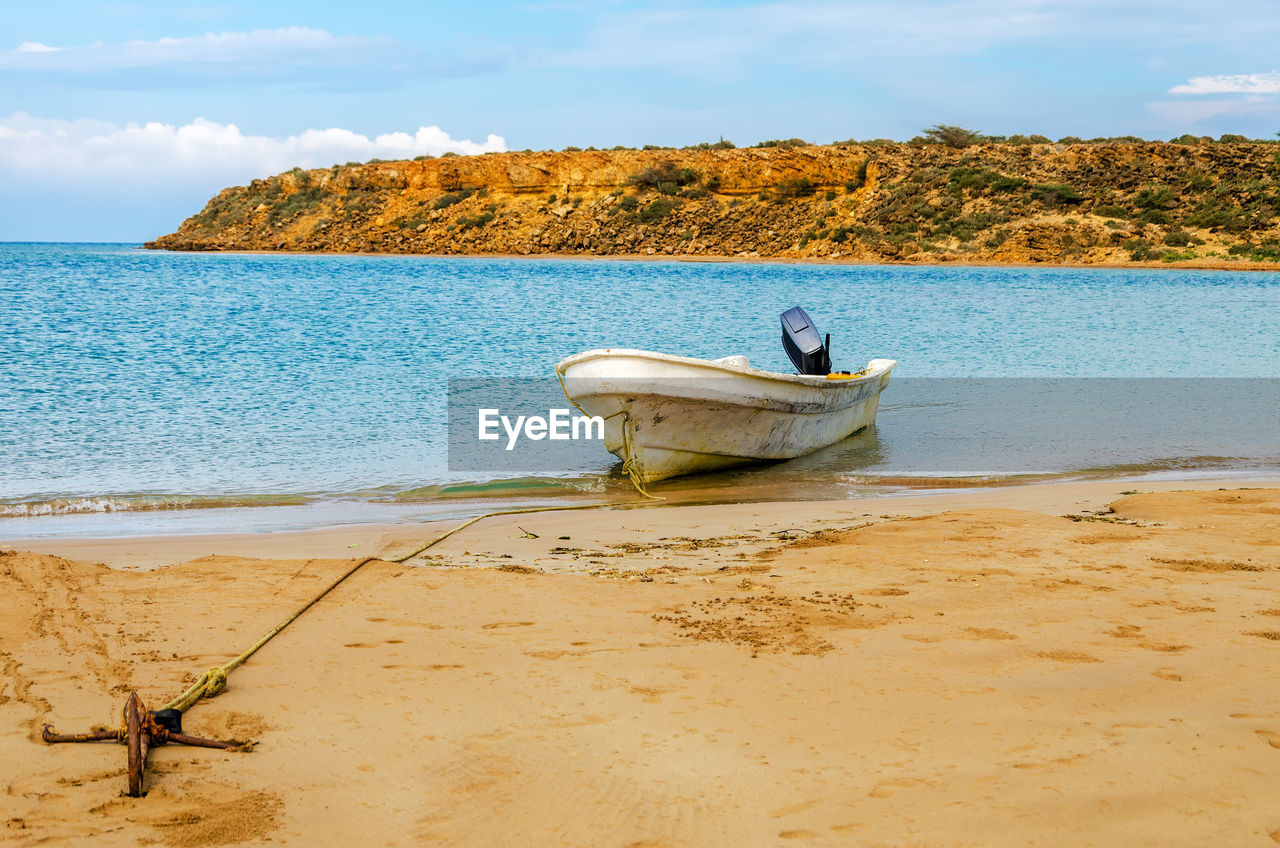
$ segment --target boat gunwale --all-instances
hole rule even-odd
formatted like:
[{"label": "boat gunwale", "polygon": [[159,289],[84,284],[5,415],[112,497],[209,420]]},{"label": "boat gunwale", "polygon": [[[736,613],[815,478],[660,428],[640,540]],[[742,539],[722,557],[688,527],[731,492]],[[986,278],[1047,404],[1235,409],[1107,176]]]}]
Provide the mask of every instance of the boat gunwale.
[{"label": "boat gunwale", "polygon": [[569,367],[598,359],[621,358],[632,358],[706,370],[725,375],[744,376],[778,382],[786,385],[823,389],[848,388],[885,376],[898,364],[896,360],[876,358],[869,361],[864,373],[851,375],[841,379],[830,379],[825,375],[802,375],[768,371],[749,366],[745,367],[717,361],[637,349],[619,348],[591,349],[567,357],[556,363],[555,370],[563,378]]}]

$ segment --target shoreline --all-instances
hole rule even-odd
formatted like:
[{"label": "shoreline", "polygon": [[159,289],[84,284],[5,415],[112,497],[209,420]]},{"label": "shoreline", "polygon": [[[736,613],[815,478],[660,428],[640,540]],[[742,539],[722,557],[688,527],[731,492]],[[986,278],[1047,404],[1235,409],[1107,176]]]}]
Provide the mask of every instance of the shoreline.
[{"label": "shoreline", "polygon": [[511,260],[657,262],[680,262],[718,264],[741,263],[795,265],[844,265],[874,267],[897,267],[1022,268],[1091,270],[1206,270],[1275,273],[1280,271],[1280,264],[1243,260],[1237,262],[1228,260],[1167,262],[1160,261],[1108,263],[1048,262],[873,260],[851,258],[714,255],[638,254],[586,254],[564,253],[511,254],[491,253],[431,253],[352,251],[303,251],[238,249],[216,250],[174,250],[166,248],[150,248],[139,242],[133,249],[159,253],[206,255],[313,256],[320,257],[462,259],[490,260],[497,259]]},{"label": "shoreline", "polygon": [[[470,539],[491,542],[498,529],[537,518],[561,529],[572,528],[589,515],[592,524],[607,525],[610,517],[657,514],[657,524],[679,525],[688,534],[703,526],[728,534],[743,516],[771,515],[768,524],[780,527],[809,525],[834,516],[889,510],[896,515],[920,516],[956,509],[1024,509],[1052,515],[1101,507],[1124,491],[1159,492],[1226,490],[1280,487],[1280,477],[1264,476],[1255,478],[1150,479],[1122,477],[1097,480],[1043,481],[1014,485],[879,493],[865,498],[704,503],[627,500],[595,504],[589,510],[565,512],[552,505],[545,510],[507,518],[499,512],[444,546],[445,551]],[[210,555],[262,558],[318,557],[335,558],[374,554],[385,555],[418,541],[426,540],[491,509],[474,509],[456,517],[411,522],[334,524],[261,532],[207,532],[95,537],[0,537],[0,551],[27,551],[101,563],[113,568],[151,569]],[[492,556],[512,552],[504,547]]]}]

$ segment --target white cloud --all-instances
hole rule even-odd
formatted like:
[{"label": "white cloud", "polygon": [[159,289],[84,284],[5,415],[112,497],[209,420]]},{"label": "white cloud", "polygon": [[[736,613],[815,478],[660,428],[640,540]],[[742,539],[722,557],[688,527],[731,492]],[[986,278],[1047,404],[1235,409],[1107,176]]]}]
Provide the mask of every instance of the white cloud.
[{"label": "white cloud", "polygon": [[115,183],[125,186],[175,181],[202,186],[240,182],[277,173],[293,167],[322,167],[351,160],[364,161],[373,158],[397,159],[446,153],[474,154],[506,150],[504,138],[491,134],[482,142],[454,138],[436,126],[420,127],[415,133],[395,132],[371,137],[342,128],[311,129],[286,137],[246,135],[235,125],[199,119],[182,126],[154,122],[122,126],[88,119],[69,121],[38,118],[18,113],[0,120],[0,173],[25,181]]},{"label": "white cloud", "polygon": [[1247,118],[1280,112],[1280,106],[1273,98],[1257,97],[1240,98],[1166,101],[1157,101],[1146,104],[1147,112],[1172,127],[1182,127],[1221,118]]},{"label": "white cloud", "polygon": [[1202,76],[1192,78],[1185,84],[1175,86],[1169,90],[1169,94],[1182,95],[1234,94],[1280,94],[1280,70],[1265,73],[1251,74]]},{"label": "white cloud", "polygon": [[350,88],[375,86],[380,89],[407,79],[464,76],[491,72],[511,64],[512,56],[499,52],[465,55],[447,51],[428,53],[422,45],[388,36],[341,36],[316,28],[293,26],[280,28],[84,45],[52,46],[33,41],[24,42],[14,49],[0,50],[0,78],[28,84],[74,84],[93,88],[146,89],[239,81],[256,85],[294,81]]},{"label": "white cloud", "polygon": [[1168,94],[1179,96],[1178,100],[1163,100],[1146,104],[1148,113],[1172,125],[1183,126],[1222,119],[1258,119],[1280,113],[1280,70],[1251,74],[1207,75],[1190,78],[1186,83],[1169,88]]},{"label": "white cloud", "polygon": [[0,51],[0,69],[47,71],[106,71],[173,66],[193,66],[267,60],[277,63],[340,58],[344,56],[366,56],[389,46],[393,39],[379,37],[335,36],[323,29],[294,26],[270,30],[214,33],[185,37],[164,37],[153,41],[137,40],[76,46],[53,47],[36,42],[24,42],[16,50]]}]

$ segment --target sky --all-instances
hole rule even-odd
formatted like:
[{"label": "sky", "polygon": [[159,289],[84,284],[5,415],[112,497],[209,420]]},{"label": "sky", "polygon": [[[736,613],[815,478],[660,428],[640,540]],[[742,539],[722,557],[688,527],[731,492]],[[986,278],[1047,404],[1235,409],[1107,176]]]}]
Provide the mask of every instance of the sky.
[{"label": "sky", "polygon": [[307,0],[264,3],[84,2],[23,3],[0,0],[0,241],[141,241],[169,232],[222,188],[290,169],[429,154],[647,144],[678,146],[726,138],[743,147],[765,139],[799,137],[819,143],[852,138],[911,138],[933,124],[956,124],[990,134],[1171,137],[1231,133],[1273,138],[1280,128],[1280,10],[1275,0],[1161,0],[879,0],[768,2],[405,2]]}]

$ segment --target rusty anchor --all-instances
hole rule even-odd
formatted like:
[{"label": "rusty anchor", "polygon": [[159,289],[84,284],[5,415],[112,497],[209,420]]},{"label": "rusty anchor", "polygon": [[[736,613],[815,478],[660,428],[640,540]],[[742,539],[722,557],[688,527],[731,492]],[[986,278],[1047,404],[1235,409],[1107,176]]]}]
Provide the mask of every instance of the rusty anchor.
[{"label": "rusty anchor", "polygon": [[41,738],[47,743],[91,742],[107,740],[126,743],[128,751],[128,797],[142,797],[147,757],[151,747],[172,743],[198,747],[228,750],[248,750],[250,746],[245,742],[210,740],[181,733],[181,713],[176,710],[147,711],[137,692],[131,692],[124,705],[122,726],[118,730],[99,729],[77,734],[57,734],[51,725],[44,725]]}]

